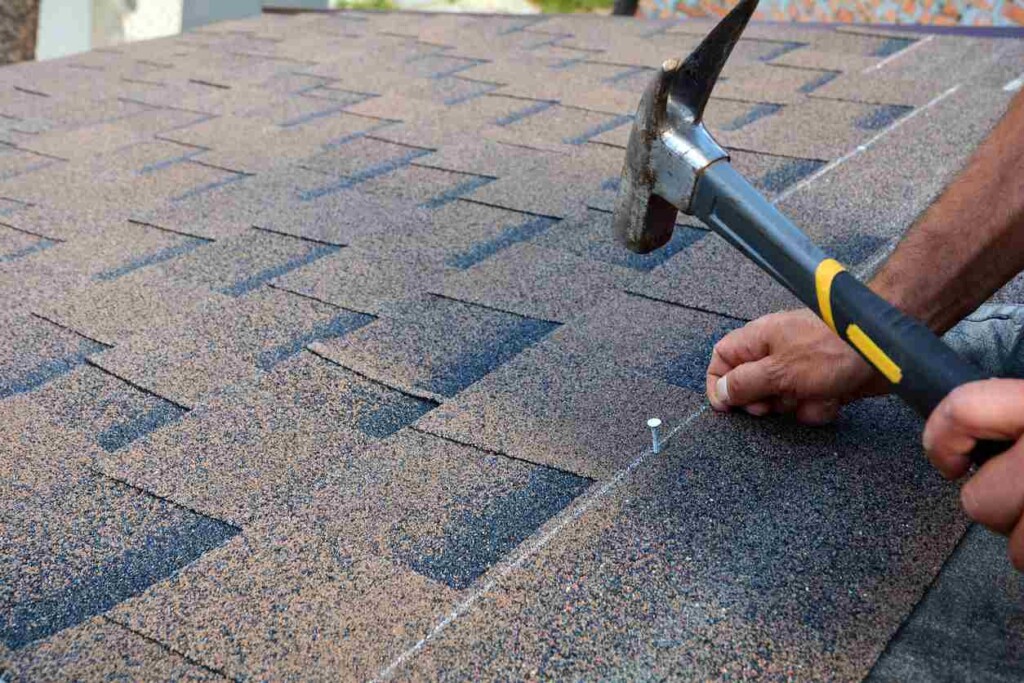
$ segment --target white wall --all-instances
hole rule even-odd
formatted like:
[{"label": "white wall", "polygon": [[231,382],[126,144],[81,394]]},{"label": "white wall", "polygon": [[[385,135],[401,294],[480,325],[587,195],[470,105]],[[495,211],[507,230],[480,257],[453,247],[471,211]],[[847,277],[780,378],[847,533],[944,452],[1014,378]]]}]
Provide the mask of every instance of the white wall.
[{"label": "white wall", "polygon": [[92,22],[92,0],[41,0],[37,38],[36,59],[48,59],[90,50],[91,44]]}]

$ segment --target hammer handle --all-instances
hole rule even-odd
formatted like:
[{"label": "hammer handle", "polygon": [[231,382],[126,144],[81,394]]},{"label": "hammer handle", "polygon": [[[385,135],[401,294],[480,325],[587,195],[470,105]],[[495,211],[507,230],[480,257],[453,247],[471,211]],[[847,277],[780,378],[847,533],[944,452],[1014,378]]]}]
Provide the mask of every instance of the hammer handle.
[{"label": "hammer handle", "polygon": [[[960,385],[986,378],[984,374],[952,350],[926,326],[892,306],[846,270],[837,270],[838,262],[826,258],[816,270],[817,313],[832,329],[880,372],[892,384],[892,390],[926,418],[951,391]],[[970,456],[978,467],[991,457],[1011,448],[1012,442],[984,441],[977,444]],[[828,285],[830,272],[836,272]]]},{"label": "hammer handle", "polygon": [[[820,316],[827,325],[889,380],[892,390],[926,418],[950,391],[962,384],[986,378],[979,370],[957,354],[923,324],[898,310],[876,294],[822,251],[724,160],[708,167],[698,180],[692,204],[694,213],[772,276],[783,284]],[[979,467],[991,457],[1008,449],[1011,442],[979,442],[970,456]]]}]

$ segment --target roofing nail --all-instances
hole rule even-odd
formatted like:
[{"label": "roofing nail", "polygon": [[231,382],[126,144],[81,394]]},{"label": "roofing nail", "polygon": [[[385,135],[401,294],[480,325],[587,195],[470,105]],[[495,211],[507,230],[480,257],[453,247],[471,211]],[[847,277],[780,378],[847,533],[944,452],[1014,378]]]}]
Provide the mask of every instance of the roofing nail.
[{"label": "roofing nail", "polygon": [[652,436],[652,452],[657,455],[661,449],[660,429],[662,422],[659,418],[650,418],[647,422],[647,426],[650,428]]}]

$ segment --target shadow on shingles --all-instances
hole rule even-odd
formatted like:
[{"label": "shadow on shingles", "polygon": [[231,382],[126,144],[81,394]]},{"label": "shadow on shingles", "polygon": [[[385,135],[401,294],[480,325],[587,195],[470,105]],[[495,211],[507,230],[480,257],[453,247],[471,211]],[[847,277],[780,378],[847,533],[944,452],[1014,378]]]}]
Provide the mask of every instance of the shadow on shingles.
[{"label": "shadow on shingles", "polygon": [[485,176],[474,176],[469,176],[469,179],[453,187],[420,204],[420,208],[431,210],[440,208],[494,181],[496,178]]},{"label": "shadow on shingles", "polygon": [[93,276],[93,280],[102,281],[111,281],[145,267],[165,262],[188,253],[201,246],[210,243],[207,239],[189,237],[185,237],[178,243],[148,254],[134,258],[125,263],[101,272]]},{"label": "shadow on shingles", "polygon": [[664,365],[655,372],[655,378],[675,386],[696,392],[703,393],[706,387],[706,372],[714,345],[727,333],[742,326],[745,323],[738,321],[730,321],[721,323],[713,333],[707,335],[678,355],[667,360]]},{"label": "shadow on shingles", "polygon": [[446,260],[446,265],[462,270],[467,269],[506,248],[514,244],[532,239],[542,234],[559,220],[542,216],[533,216],[522,223],[505,229],[500,233],[492,238],[475,244],[465,251],[449,256]]},{"label": "shadow on shingles", "polygon": [[268,268],[235,282],[231,285],[222,289],[221,293],[234,297],[242,296],[260,288],[269,281],[338,251],[341,247],[334,245],[316,243],[310,242],[307,253],[297,255],[278,265]]},{"label": "shadow on shingles", "polygon": [[348,393],[338,395],[337,400],[350,406],[352,413],[356,415],[356,424],[359,430],[368,436],[382,439],[392,435],[438,406],[438,402],[414,396],[380,385],[380,390],[374,392],[356,384]]},{"label": "shadow on shingles", "polygon": [[826,254],[848,265],[858,265],[876,253],[887,243],[888,239],[876,235],[866,234],[858,232],[829,238],[822,241],[822,247]]},{"label": "shadow on shingles", "polygon": [[[590,209],[586,221],[564,224],[540,237],[535,243],[541,246],[563,250],[591,259],[644,272],[650,272],[676,255],[701,241],[708,233],[706,229],[676,224],[670,241],[662,247],[646,254],[633,253],[617,241],[612,228],[612,214],[602,210]],[[618,178],[606,180],[604,186],[614,187],[618,185]]]},{"label": "shadow on shingles", "polygon": [[56,246],[59,242],[45,238],[37,238],[28,245],[0,255],[0,264],[14,261],[20,259]]},{"label": "shadow on shingles", "polygon": [[308,345],[315,342],[339,338],[374,321],[376,317],[368,314],[345,310],[326,322],[315,326],[306,333],[297,336],[283,344],[260,353],[257,357],[255,362],[256,366],[265,371],[269,371],[279,363],[299,353]]},{"label": "shadow on shingles", "polygon": [[455,106],[483,96],[499,88],[500,84],[467,79],[456,76],[439,78],[434,81],[434,97],[447,106]]},{"label": "shadow on shingles", "polygon": [[453,396],[491,371],[534,344],[559,327],[559,323],[510,315],[506,321],[494,321],[494,335],[479,347],[469,348],[448,359],[422,388],[442,396]]},{"label": "shadow on shingles", "polygon": [[889,104],[876,107],[855,122],[855,126],[861,129],[875,131],[885,129],[914,109],[910,106],[896,105]]},{"label": "shadow on shingles", "polygon": [[769,62],[790,52],[808,45],[809,43],[793,41],[778,42],[775,48],[767,52],[759,57],[759,61],[765,62]]},{"label": "shadow on shingles", "polygon": [[617,74],[605,79],[604,82],[614,88],[634,93],[641,94],[653,78],[657,70],[653,68],[645,66],[639,66],[635,67],[630,67]]},{"label": "shadow on shingles", "polygon": [[778,166],[766,172],[759,178],[752,180],[752,184],[759,190],[772,194],[779,193],[807,177],[825,165],[824,161],[812,159],[788,159]]},{"label": "shadow on shingles", "polygon": [[830,71],[823,71],[818,75],[810,79],[798,88],[799,93],[809,94],[817,90],[830,82],[839,76],[841,72],[828,70]]},{"label": "shadow on shingles", "polygon": [[634,117],[631,115],[618,115],[620,116],[609,117],[608,120],[589,129],[574,137],[566,138],[562,142],[572,145],[581,145],[600,135],[625,125],[631,123]]},{"label": "shadow on shingles", "polygon": [[[7,576],[4,580],[13,582],[15,588],[5,609],[0,612],[0,641],[13,650],[83,622],[144,591],[152,585],[168,577],[206,552],[221,545],[240,532],[238,528],[194,512],[106,478],[93,478],[74,494],[109,500],[112,515],[118,515],[117,521],[97,519],[83,520],[83,526],[90,526],[77,538],[69,538],[59,546],[59,551],[71,554],[92,552],[103,546],[122,545],[122,552],[80,572],[74,568],[85,566],[80,562],[61,563],[59,558],[46,558],[60,576],[47,575],[15,562],[15,569],[26,570],[21,576]],[[30,558],[20,558],[22,564],[30,562]]]},{"label": "shadow on shingles", "polygon": [[723,131],[729,132],[738,130],[756,121],[776,113],[782,109],[782,105],[770,103],[757,103],[750,107],[750,109],[742,115],[719,127]]},{"label": "shadow on shingles", "polygon": [[83,337],[77,342],[77,348],[61,356],[46,359],[31,367],[25,368],[18,372],[0,376],[0,399],[31,391],[54,379],[70,372],[78,366],[84,363],[89,355],[107,350],[108,346],[99,342]]},{"label": "shadow on shingles", "polygon": [[441,535],[417,539],[401,536],[395,541],[396,553],[415,571],[457,590],[465,589],[510,551],[526,539],[545,522],[560,511],[590,486],[592,480],[553,468],[538,466],[530,472],[526,485],[491,501],[480,510],[461,510],[450,519]]},{"label": "shadow on shingles", "polygon": [[143,413],[130,420],[113,425],[97,435],[96,441],[106,452],[114,452],[158,429],[180,419],[187,413],[187,409],[171,402],[152,396],[153,400],[158,401],[155,405]]},{"label": "shadow on shingles", "polygon": [[915,39],[896,37],[888,38],[875,49],[870,56],[881,57],[887,57],[908,47],[917,41]]}]

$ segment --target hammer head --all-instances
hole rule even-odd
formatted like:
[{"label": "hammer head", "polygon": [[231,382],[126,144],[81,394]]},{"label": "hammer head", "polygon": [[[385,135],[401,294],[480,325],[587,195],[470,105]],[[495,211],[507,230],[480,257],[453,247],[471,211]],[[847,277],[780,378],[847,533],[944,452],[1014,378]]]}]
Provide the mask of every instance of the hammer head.
[{"label": "hammer head", "polygon": [[689,213],[694,190],[701,172],[712,163],[729,156],[714,140],[702,123],[702,116],[712,90],[724,65],[756,7],[758,0],[743,0],[715,27],[685,61],[667,60],[645,90],[637,110],[627,148],[613,222],[617,238],[635,253],[648,253],[666,244],[671,238],[678,210]]}]

